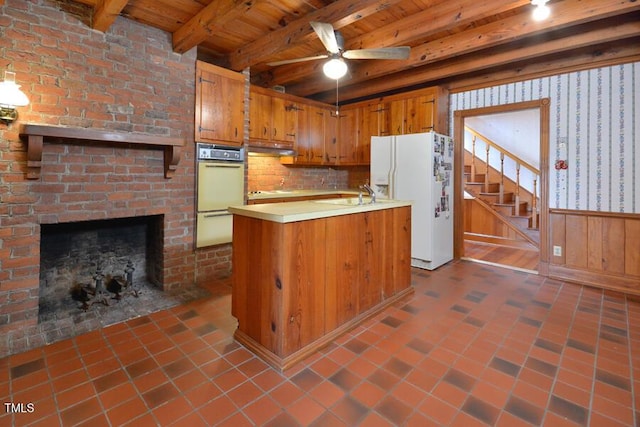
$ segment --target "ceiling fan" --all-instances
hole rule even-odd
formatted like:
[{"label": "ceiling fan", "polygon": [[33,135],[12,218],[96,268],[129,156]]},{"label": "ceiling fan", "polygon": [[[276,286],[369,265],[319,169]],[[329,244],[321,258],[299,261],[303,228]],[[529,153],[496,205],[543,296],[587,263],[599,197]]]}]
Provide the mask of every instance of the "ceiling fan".
[{"label": "ceiling fan", "polygon": [[344,39],[340,32],[335,30],[331,24],[319,22],[310,22],[310,24],[327,50],[328,54],[271,62],[267,64],[271,66],[276,66],[301,62],[320,59],[330,58],[323,67],[324,74],[329,77],[337,80],[345,75],[347,71],[347,66],[343,59],[408,59],[411,47],[406,46],[366,49],[344,50]]}]

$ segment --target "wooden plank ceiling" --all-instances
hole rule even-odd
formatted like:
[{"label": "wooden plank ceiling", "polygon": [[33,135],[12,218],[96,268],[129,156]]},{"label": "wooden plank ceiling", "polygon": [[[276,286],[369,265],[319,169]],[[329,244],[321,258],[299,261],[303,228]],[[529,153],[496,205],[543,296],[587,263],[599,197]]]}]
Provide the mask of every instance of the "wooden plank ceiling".
[{"label": "wooden plank ceiling", "polygon": [[410,45],[411,53],[408,60],[348,60],[349,74],[339,81],[339,100],[341,104],[382,94],[439,84],[453,91],[484,85],[559,73],[576,69],[640,60],[640,0],[550,0],[551,17],[543,22],[533,21],[531,0],[376,0],[77,0],[91,8],[93,28],[105,32],[119,15],[172,33],[174,50],[181,53],[197,47],[199,58],[238,71],[250,67],[252,83],[267,87],[283,85],[288,93],[332,103],[336,102],[336,82],[325,77],[322,72],[323,59],[273,67],[265,65],[269,62],[325,54],[325,50],[308,23],[312,21],[329,22],[345,37],[345,50]]}]

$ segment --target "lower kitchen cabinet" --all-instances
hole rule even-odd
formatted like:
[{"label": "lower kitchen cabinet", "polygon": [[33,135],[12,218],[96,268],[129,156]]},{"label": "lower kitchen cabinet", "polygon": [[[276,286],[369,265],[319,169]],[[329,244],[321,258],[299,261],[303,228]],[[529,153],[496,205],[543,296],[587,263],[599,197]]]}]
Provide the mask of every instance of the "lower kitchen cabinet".
[{"label": "lower kitchen cabinet", "polygon": [[286,369],[394,301],[411,293],[410,246],[411,206],[405,206],[330,217],[282,223],[234,214],[232,315],[239,319],[235,338],[276,368]]}]

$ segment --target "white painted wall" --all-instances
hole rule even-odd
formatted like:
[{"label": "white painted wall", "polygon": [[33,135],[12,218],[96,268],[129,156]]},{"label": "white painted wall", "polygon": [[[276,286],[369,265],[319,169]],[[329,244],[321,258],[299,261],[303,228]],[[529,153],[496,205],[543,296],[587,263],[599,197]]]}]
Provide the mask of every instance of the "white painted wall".
[{"label": "white painted wall", "polygon": [[[538,108],[534,109],[487,115],[470,117],[465,118],[464,124],[539,170],[540,133],[539,129],[540,113]],[[539,181],[538,174],[521,165],[519,177],[520,185],[531,193],[534,189],[534,180]],[[505,176],[515,182],[517,174],[517,165],[515,159],[505,156],[503,164]],[[498,171],[501,167],[500,152],[494,149],[490,149],[489,164]],[[482,139],[476,138],[475,155],[485,162],[486,156],[486,145]],[[471,151],[473,143],[471,133],[465,131],[465,149]],[[539,185],[536,185],[536,192],[539,196]]]}]

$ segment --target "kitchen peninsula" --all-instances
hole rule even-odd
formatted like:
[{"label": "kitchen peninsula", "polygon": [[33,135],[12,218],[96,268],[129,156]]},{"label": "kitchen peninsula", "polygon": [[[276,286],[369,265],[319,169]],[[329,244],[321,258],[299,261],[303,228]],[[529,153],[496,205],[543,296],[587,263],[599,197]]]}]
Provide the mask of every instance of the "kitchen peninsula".
[{"label": "kitchen peninsula", "polygon": [[371,204],[366,197],[361,205],[357,197],[230,207],[229,211],[233,214],[233,272],[232,313],[239,321],[234,338],[275,367],[284,370],[311,354],[341,334],[400,299],[412,294],[410,265],[411,211],[410,202],[384,200]]}]

